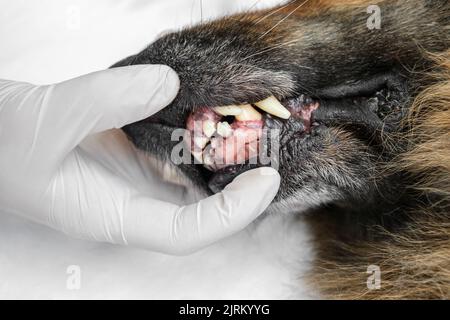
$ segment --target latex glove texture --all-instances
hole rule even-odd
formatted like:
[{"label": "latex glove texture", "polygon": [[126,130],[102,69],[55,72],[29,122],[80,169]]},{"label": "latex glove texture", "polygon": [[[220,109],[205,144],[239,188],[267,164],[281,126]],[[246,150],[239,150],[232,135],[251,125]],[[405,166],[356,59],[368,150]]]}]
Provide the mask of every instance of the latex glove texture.
[{"label": "latex glove texture", "polygon": [[266,209],[276,194],[280,180],[278,173],[269,167],[247,172],[236,178],[223,192],[197,202],[188,203],[187,190],[183,187],[164,182],[157,171],[144,163],[143,157],[119,131],[110,130],[147,118],[169,104],[177,94],[180,83],[175,72],[168,67],[157,65],[123,67],[97,72],[54,85],[42,86],[4,80],[0,81],[0,209],[18,214],[66,233],[75,237],[118,244],[127,244],[166,253],[183,254],[194,251],[232,234],[244,228]]}]

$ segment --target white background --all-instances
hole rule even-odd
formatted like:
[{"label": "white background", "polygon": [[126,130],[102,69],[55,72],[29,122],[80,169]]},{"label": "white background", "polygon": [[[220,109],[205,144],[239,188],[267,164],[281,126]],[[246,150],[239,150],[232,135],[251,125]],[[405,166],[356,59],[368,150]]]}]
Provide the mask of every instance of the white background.
[{"label": "white background", "polygon": [[[193,255],[185,257],[173,257],[146,251],[70,239],[60,233],[7,214],[0,211],[0,298],[121,298],[196,299],[307,298],[313,295],[301,280],[308,267],[310,258],[307,228],[300,222],[289,216],[273,216],[233,237]],[[159,33],[200,22],[202,10],[204,20],[251,7],[256,0],[203,0],[203,10],[200,9],[200,0],[122,0],[39,0],[0,0],[0,77],[42,84],[56,82],[108,67],[115,62],[140,50],[155,39]],[[66,284],[68,278],[67,269],[71,265],[81,266],[81,289],[68,291]],[[280,2],[272,0],[259,0],[257,8]]]}]

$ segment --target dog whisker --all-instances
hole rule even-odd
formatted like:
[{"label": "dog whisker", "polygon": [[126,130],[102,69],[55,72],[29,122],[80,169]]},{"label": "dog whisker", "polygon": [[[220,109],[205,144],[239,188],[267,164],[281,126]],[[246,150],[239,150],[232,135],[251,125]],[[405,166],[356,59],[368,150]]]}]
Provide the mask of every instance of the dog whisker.
[{"label": "dog whisker", "polygon": [[268,34],[280,25],[293,14],[305,4],[310,0],[305,0],[305,1],[295,8],[281,20],[277,23],[275,25],[262,35],[258,38],[260,39],[267,35]]},{"label": "dog whisker", "polygon": [[278,8],[277,8],[273,10],[269,11],[270,12],[261,18],[255,21],[255,25],[259,24],[259,23],[268,18],[274,14],[280,11],[289,6],[289,4],[286,5]]}]

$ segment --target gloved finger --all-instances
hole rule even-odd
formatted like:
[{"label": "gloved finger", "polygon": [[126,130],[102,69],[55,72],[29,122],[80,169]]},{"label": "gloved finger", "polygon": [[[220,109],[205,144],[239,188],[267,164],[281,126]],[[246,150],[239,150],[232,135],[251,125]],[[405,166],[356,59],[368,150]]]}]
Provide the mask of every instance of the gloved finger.
[{"label": "gloved finger", "polygon": [[[123,184],[127,184],[137,191],[143,194],[149,194],[154,198],[162,201],[166,201],[182,205],[195,202],[187,199],[190,195],[189,190],[183,185],[165,181],[164,176],[165,166],[154,157],[144,152],[140,152],[127,137],[123,131],[119,130],[110,130],[92,135],[87,138],[78,146],[89,156],[91,161],[96,161],[100,163],[111,172],[125,181]],[[170,175],[170,181],[174,181]],[[196,201],[201,200],[197,197]]]},{"label": "gloved finger", "polygon": [[186,254],[202,248],[242,230],[262,213],[272,201],[278,190],[280,182],[280,175],[273,168],[259,168],[245,173],[239,176],[220,193],[188,206],[180,207],[168,203],[156,202],[152,199],[144,198],[136,199],[129,205],[124,223],[124,234],[128,244],[172,254]]},{"label": "gloved finger", "polygon": [[7,131],[11,137],[16,140],[14,145],[25,146],[24,152],[28,156],[32,156],[29,163],[51,165],[53,160],[59,162],[77,145],[89,134],[112,128],[119,128],[129,123],[141,120],[153,114],[169,104],[177,94],[179,87],[179,79],[175,72],[167,66],[157,65],[147,65],[143,66],[132,66],[101,71],[63,82],[55,85],[39,87],[22,84],[17,84],[17,93],[14,99],[13,85],[3,86],[8,89],[7,110],[1,113],[10,118],[6,123],[11,127]]},{"label": "gloved finger", "polygon": [[[52,90],[49,103],[57,108],[52,113],[66,118],[68,123],[77,122],[81,128],[86,127],[92,133],[114,128],[120,128],[127,124],[144,119],[159,111],[170,103],[178,93],[179,87],[179,80],[177,74],[170,67],[163,65],[137,65],[106,70],[90,74],[55,85]],[[65,106],[63,110],[58,106]]]},{"label": "gloved finger", "polygon": [[[158,212],[169,207],[169,211],[177,206],[163,201],[165,192],[181,200],[184,198],[183,188],[173,187],[151,179],[147,181],[147,186],[140,185],[143,181],[137,183],[124,172],[113,164],[95,156],[81,147],[78,147],[65,158],[57,172],[47,184],[40,187],[40,191],[35,194],[27,195],[26,199],[20,199],[20,193],[16,198],[8,199],[11,204],[21,201],[25,205],[30,205],[26,210],[32,220],[39,222],[77,238],[120,244],[127,244],[124,234],[124,222],[134,209],[129,204],[134,202],[143,196],[152,198],[144,213],[151,216],[154,212],[157,217],[151,227],[147,226],[146,232],[158,232],[165,221],[158,216]],[[133,163],[127,162],[132,168]],[[164,192],[159,192],[162,188]]]}]

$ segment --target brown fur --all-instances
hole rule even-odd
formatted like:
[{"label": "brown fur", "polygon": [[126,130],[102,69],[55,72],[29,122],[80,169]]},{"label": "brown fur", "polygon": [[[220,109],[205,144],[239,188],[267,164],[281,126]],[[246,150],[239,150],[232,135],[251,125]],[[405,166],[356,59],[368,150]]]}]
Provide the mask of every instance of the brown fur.
[{"label": "brown fur", "polygon": [[[332,11],[336,11],[347,10],[352,7],[358,8],[359,7],[361,8],[363,13],[365,11],[368,5],[368,0],[305,0],[301,1],[294,2],[282,8],[281,11],[285,14],[293,14],[297,16],[310,16],[322,14],[328,10]],[[375,5],[383,0],[372,0],[369,4]]]},{"label": "brown fur", "polygon": [[[310,279],[314,287],[318,287],[326,297],[344,299],[450,299],[450,51],[440,55],[434,55],[435,68],[430,75],[436,80],[435,84],[423,90],[416,99],[406,123],[410,129],[404,138],[411,142],[409,150],[389,165],[389,170],[406,171],[416,178],[417,184],[410,187],[420,194],[432,199],[434,207],[413,208],[409,214],[411,221],[397,232],[389,232],[377,226],[372,230],[379,240],[368,239],[361,241],[346,241],[339,238],[336,228],[332,225],[325,226],[323,221],[315,222],[317,235],[319,255],[314,272]],[[368,290],[366,283],[369,274],[366,273],[368,265],[378,265],[381,270],[381,290]],[[327,234],[326,240],[322,234]]]}]

